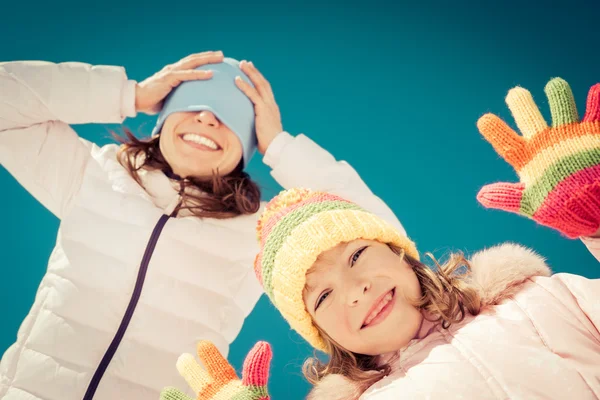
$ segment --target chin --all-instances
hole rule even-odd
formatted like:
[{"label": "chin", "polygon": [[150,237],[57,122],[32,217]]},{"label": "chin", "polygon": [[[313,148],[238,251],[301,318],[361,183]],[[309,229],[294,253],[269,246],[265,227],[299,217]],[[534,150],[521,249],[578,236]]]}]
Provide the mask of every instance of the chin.
[{"label": "chin", "polygon": [[195,156],[197,157],[186,157],[187,161],[184,161],[185,170],[188,174],[188,176],[199,177],[211,177],[213,169],[217,169],[216,168],[217,163],[212,160],[202,157]]},{"label": "chin", "polygon": [[195,172],[188,174],[188,177],[193,178],[197,180],[204,181],[211,181],[213,176],[212,172],[210,171],[204,171],[202,172]]},{"label": "chin", "polygon": [[375,356],[378,356],[384,354],[393,353],[397,352],[407,346],[410,342],[410,340],[403,340],[399,341],[391,341],[387,342],[381,341],[377,342],[376,348],[369,352],[364,354]]},{"label": "chin", "polygon": [[383,335],[374,335],[368,338],[362,337],[357,338],[360,344],[354,348],[347,347],[348,350],[354,353],[372,356],[378,356],[384,354],[396,352],[406,346],[413,338],[408,339],[397,336],[399,332],[391,333],[387,332]]},{"label": "chin", "polygon": [[408,345],[417,335],[421,325],[422,317],[411,321],[402,320],[398,325],[391,324],[397,328],[390,328],[390,324],[380,331],[368,338],[368,343],[373,344],[368,348],[364,348],[357,353],[369,355],[378,355],[395,352],[399,351]]}]

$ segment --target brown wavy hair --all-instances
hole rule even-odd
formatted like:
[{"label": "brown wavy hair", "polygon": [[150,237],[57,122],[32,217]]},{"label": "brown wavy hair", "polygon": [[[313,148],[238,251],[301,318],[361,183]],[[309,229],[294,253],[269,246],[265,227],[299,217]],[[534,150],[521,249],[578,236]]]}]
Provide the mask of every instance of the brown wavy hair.
[{"label": "brown wavy hair", "polygon": [[[403,250],[390,246],[394,252],[405,259],[417,276],[421,289],[422,297],[412,302],[415,307],[424,311],[430,321],[440,323],[443,328],[447,329],[453,324],[462,321],[467,314],[474,315],[479,314],[481,307],[481,299],[476,289],[470,282],[471,267],[462,253],[451,254],[448,261],[443,265],[439,264],[431,253],[426,254],[435,264],[437,268],[433,269],[405,254]],[[378,362],[378,356],[373,356],[354,353],[343,348],[321,329],[317,325],[317,329],[324,339],[329,357],[327,361],[320,361],[316,355],[305,362],[303,366],[303,372],[308,381],[314,385],[318,384],[322,379],[331,374],[340,374],[354,383],[357,387],[356,397],[360,396],[367,389],[392,371],[392,364],[398,358],[393,358],[383,365]]]},{"label": "brown wavy hair", "polygon": [[112,136],[121,144],[118,154],[119,163],[128,171],[138,184],[143,185],[138,172],[143,169],[150,170],[161,170],[169,177],[178,180],[181,200],[174,212],[174,216],[180,211],[186,209],[194,215],[201,218],[209,218],[224,219],[258,212],[261,200],[261,192],[259,187],[243,169],[243,162],[239,163],[235,169],[229,174],[222,176],[216,171],[210,179],[187,178],[183,179],[174,174],[170,166],[164,157],[159,146],[159,137],[137,138],[128,128],[123,128],[123,135],[112,132]]}]

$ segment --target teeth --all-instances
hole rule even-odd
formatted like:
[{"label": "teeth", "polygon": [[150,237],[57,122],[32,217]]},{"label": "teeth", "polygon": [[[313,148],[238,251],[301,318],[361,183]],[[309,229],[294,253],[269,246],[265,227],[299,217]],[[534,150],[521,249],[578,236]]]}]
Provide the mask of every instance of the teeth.
[{"label": "teeth", "polygon": [[364,325],[368,325],[371,321],[377,317],[377,316],[386,305],[391,301],[393,296],[391,292],[384,297],[380,303],[373,311],[368,317],[365,321]]},{"label": "teeth", "polygon": [[218,150],[218,145],[213,141],[212,140],[200,135],[191,133],[187,133],[182,136],[183,140],[196,143],[199,144],[204,145],[214,150]]}]

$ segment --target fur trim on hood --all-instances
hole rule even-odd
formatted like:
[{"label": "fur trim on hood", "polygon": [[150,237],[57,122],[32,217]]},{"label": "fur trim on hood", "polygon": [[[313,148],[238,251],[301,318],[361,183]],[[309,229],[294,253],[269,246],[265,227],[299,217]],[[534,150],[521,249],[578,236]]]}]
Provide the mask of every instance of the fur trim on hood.
[{"label": "fur trim on hood", "polygon": [[[513,243],[505,243],[481,251],[473,255],[469,262],[472,270],[471,278],[473,284],[477,287],[480,294],[482,307],[498,304],[504,300],[511,297],[519,290],[521,285],[528,279],[535,276],[551,276],[551,271],[542,257],[529,249]],[[358,385],[343,376],[333,374],[325,377],[320,383],[315,386],[308,396],[306,400],[357,400],[362,393]]]}]

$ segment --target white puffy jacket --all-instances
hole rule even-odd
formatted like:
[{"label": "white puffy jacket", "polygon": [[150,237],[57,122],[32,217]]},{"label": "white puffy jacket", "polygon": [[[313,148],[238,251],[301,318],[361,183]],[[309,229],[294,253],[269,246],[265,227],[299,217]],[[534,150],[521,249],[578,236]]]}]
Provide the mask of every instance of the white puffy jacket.
[{"label": "white puffy jacket", "polygon": [[[77,63],[11,62],[0,64],[0,162],[28,191],[61,220],[57,241],[31,310],[19,329],[16,341],[5,353],[0,364],[0,398],[4,400],[64,400],[77,399],[116,400],[157,399],[163,386],[187,387],[175,370],[176,357],[192,348],[199,339],[211,339],[225,354],[262,292],[254,276],[252,265],[257,249],[255,226],[258,215],[219,220],[191,217],[169,218],[170,211],[179,201],[178,194],[170,180],[161,171],[146,172],[142,175],[145,191],[116,160],[117,145],[98,146],[78,137],[69,124],[92,123],[121,123],[125,117],[134,117],[135,82],[127,79],[124,68]],[[375,196],[347,163],[338,161],[304,135],[293,137],[283,132],[273,142],[263,160],[272,168],[272,175],[284,188],[303,187],[332,192],[355,202],[402,228],[392,211]]]}]

